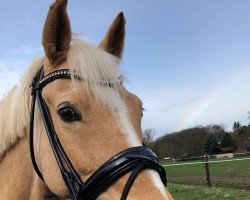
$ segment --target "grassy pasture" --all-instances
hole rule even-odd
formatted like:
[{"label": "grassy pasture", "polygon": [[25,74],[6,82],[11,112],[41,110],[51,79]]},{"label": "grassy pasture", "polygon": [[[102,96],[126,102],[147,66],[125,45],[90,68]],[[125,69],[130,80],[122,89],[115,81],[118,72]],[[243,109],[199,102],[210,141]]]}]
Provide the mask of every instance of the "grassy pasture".
[{"label": "grassy pasture", "polygon": [[209,188],[205,186],[192,186],[184,185],[169,183],[168,188],[170,192],[175,200],[226,200],[249,200],[250,198],[250,191],[248,190],[236,189],[232,189],[215,187]]},{"label": "grassy pasture", "polygon": [[[230,162],[210,163],[209,166],[211,177],[211,181],[213,186],[225,187],[236,188],[246,189],[250,189],[250,159],[248,160],[234,161]],[[167,173],[168,181],[174,183],[188,184],[195,185],[206,185],[206,178],[205,173],[204,164],[183,165],[175,166],[168,163],[170,166],[165,167]],[[190,160],[185,162],[177,162],[181,164],[190,163]],[[200,162],[198,161],[191,161],[194,162]],[[172,163],[173,165],[177,163]]]}]

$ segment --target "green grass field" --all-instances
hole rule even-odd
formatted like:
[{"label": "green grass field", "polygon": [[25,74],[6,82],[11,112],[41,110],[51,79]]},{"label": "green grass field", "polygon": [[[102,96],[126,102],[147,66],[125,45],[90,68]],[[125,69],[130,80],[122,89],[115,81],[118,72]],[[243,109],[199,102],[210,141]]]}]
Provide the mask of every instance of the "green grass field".
[{"label": "green grass field", "polygon": [[[238,188],[245,189],[250,189],[250,158],[249,160],[235,161],[230,162],[214,163],[210,163],[209,166],[211,177],[212,185],[222,187]],[[194,165],[172,166],[167,166],[165,167],[167,174],[169,182],[176,183],[186,184],[199,185],[206,185],[206,178],[205,173],[204,164],[196,164]],[[188,162],[182,162],[183,164]],[[194,162],[199,162],[197,161],[191,161]]]},{"label": "green grass field", "polygon": [[209,188],[205,186],[190,186],[177,184],[169,183],[168,188],[170,192],[175,200],[226,200],[249,200],[250,198],[250,190],[232,189],[221,188],[215,187]]}]

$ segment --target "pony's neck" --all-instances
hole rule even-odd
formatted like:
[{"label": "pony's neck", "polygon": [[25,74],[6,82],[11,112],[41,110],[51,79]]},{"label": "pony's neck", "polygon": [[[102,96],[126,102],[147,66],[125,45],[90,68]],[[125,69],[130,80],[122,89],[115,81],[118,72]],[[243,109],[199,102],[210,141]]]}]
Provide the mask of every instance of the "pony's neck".
[{"label": "pony's neck", "polygon": [[29,146],[27,137],[26,133],[25,136],[18,141],[14,146],[5,153],[3,159],[0,163],[0,195],[6,199],[35,200],[40,200],[44,199],[44,194],[48,194],[49,192],[48,188],[45,185],[35,173],[31,161],[29,151]]}]

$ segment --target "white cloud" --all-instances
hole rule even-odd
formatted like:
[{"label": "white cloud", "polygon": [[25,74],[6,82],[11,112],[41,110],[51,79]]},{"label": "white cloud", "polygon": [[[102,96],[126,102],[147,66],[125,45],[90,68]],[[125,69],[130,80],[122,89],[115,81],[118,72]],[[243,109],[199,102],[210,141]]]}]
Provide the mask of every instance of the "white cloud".
[{"label": "white cloud", "polygon": [[146,110],[144,114],[142,125],[143,129],[148,128],[156,128],[157,134],[158,137],[167,132],[178,131],[182,129],[192,127],[198,125],[206,125],[214,123],[225,124],[227,129],[231,129],[234,121],[239,121],[243,124],[248,124],[247,113],[250,109],[250,67],[246,67],[239,69],[239,72],[233,73],[228,77],[222,81],[220,86],[215,87],[215,86],[208,89],[201,89],[198,85],[191,88],[172,89],[167,87],[163,88],[159,88],[153,91],[151,90],[143,90],[135,92],[137,94],[142,98]]},{"label": "white cloud", "polygon": [[19,83],[21,77],[24,73],[28,67],[29,61],[28,59],[12,59],[8,58],[10,59],[0,59],[0,100],[3,95],[4,95],[15,85]]},{"label": "white cloud", "polygon": [[160,88],[153,91],[149,90],[145,90],[137,93],[142,99],[145,109],[143,120],[143,129],[148,128],[156,128],[157,136],[164,133],[174,131],[179,129],[178,127],[184,116],[197,104],[207,95],[196,91],[192,89],[180,89],[176,90],[168,88]]},{"label": "white cloud", "polygon": [[8,52],[7,52],[5,57],[0,57],[0,98],[8,92],[14,85],[18,84],[22,75],[24,74],[32,60],[33,59],[37,56],[42,54],[42,50],[43,51],[41,46],[36,47],[30,46],[20,46]]},{"label": "white cloud", "polygon": [[25,54],[31,55],[39,53],[40,53],[40,55],[43,50],[42,46],[36,47],[26,46],[23,46],[19,47],[11,51],[10,54],[18,55]]}]

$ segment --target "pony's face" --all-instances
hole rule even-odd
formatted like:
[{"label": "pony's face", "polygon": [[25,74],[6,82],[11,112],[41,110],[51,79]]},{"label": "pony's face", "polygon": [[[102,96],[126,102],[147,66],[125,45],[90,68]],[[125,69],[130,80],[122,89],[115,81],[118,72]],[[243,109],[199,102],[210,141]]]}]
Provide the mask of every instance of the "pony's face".
[{"label": "pony's face", "polygon": [[[141,145],[141,132],[142,104],[139,98],[133,94],[121,88],[119,92],[114,88],[101,88],[103,91],[102,97],[96,97],[95,92],[90,90],[83,84],[74,85],[71,80],[60,80],[60,79],[51,83],[44,88],[43,95],[50,111],[51,116],[57,134],[65,150],[77,171],[81,176],[84,181],[101,165],[110,158],[119,152],[129,147]],[[48,139],[47,141],[45,130],[41,127],[43,140],[41,147],[40,161],[42,168],[42,172],[46,183],[52,191],[64,196],[67,192],[66,188],[62,190],[64,184],[62,179],[52,152],[47,150],[50,149]],[[66,69],[66,65],[62,65],[62,69]]]},{"label": "pony's face", "polygon": [[[45,70],[45,75],[59,69],[73,69],[79,72],[87,80],[71,80],[59,79],[48,84],[43,90],[43,96],[47,105],[57,134],[61,143],[73,165],[84,181],[106,161],[119,152],[129,147],[142,145],[141,125],[142,111],[142,102],[137,96],[127,91],[121,84],[117,82],[119,75],[118,62],[121,57],[123,49],[125,30],[125,22],[123,14],[119,14],[114,21],[108,31],[107,34],[98,47],[93,47],[81,41],[75,41],[71,42],[71,33],[70,26],[66,10],[66,1],[62,0],[58,0],[51,7],[45,25],[43,35],[43,44],[46,55],[44,66]],[[43,175],[46,184],[52,192],[61,197],[66,197],[69,195],[61,175],[57,164],[47,138],[43,124],[38,117],[39,122],[36,123],[36,133],[39,133],[39,140],[36,140],[36,155],[38,159],[39,167]],[[146,170],[136,180],[127,199],[167,199],[167,194],[163,185],[157,173]],[[106,192],[99,196],[99,199],[119,199],[129,175],[126,175],[114,183]],[[102,80],[114,83],[112,87],[99,84]]]}]

